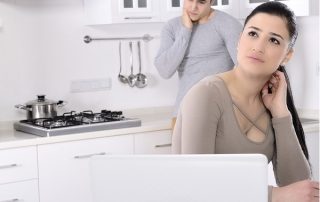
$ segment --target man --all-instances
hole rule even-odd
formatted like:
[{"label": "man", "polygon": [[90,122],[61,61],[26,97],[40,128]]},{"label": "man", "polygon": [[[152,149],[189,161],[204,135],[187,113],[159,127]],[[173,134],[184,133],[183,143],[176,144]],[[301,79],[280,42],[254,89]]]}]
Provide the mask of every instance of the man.
[{"label": "man", "polygon": [[188,90],[196,83],[206,76],[223,72],[230,70],[236,64],[236,49],[239,36],[242,30],[242,24],[227,13],[210,8],[215,0],[184,0],[183,11],[182,16],[171,19],[165,24],[161,33],[161,38],[160,47],[154,62],[154,64],[163,78],[171,78],[177,71],[179,76],[179,90],[177,95],[173,117],[173,127],[175,123],[175,118],[179,109],[180,102]]}]

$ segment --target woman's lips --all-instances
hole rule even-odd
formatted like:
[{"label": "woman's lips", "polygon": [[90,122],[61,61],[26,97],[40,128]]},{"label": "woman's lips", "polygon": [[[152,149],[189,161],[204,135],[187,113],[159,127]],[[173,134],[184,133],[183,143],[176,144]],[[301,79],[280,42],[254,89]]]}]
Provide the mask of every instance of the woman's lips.
[{"label": "woman's lips", "polygon": [[254,61],[252,62],[257,62],[264,63],[264,60],[254,56],[248,56],[249,60]]}]

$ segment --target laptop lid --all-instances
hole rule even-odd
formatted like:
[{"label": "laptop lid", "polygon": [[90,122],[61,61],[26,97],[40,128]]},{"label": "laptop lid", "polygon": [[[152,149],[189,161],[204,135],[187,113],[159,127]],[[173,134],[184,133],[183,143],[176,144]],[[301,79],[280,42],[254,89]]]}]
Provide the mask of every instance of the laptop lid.
[{"label": "laptop lid", "polygon": [[95,202],[216,202],[267,202],[268,189],[267,166],[267,160],[265,156],[258,154],[218,154],[216,155],[129,155],[99,156],[92,158],[90,167],[91,171],[93,200]]}]

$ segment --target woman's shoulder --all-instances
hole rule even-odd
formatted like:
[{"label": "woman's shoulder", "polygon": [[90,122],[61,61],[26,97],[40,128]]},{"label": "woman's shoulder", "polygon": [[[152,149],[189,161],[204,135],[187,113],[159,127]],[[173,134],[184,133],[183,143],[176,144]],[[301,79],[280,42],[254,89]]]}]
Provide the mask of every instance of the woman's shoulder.
[{"label": "woman's shoulder", "polygon": [[206,77],[201,80],[196,84],[192,88],[193,91],[198,91],[196,92],[201,93],[208,96],[219,97],[224,97],[222,96],[226,93],[224,85],[224,82],[219,76],[215,75],[211,75]]}]

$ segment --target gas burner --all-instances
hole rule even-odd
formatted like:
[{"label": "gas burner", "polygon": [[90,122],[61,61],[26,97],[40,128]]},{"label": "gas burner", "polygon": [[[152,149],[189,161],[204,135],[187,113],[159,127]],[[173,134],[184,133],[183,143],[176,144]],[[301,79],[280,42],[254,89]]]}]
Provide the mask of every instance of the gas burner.
[{"label": "gas burner", "polygon": [[30,133],[41,136],[63,135],[64,134],[76,133],[96,131],[103,130],[123,128],[141,126],[141,120],[132,118],[128,118],[124,117],[122,111],[117,111],[103,110],[99,113],[95,113],[91,110],[87,110],[78,113],[74,111],[66,112],[62,116],[58,116],[51,118],[45,118],[28,120],[24,120],[14,123],[14,128],[21,131]]}]

